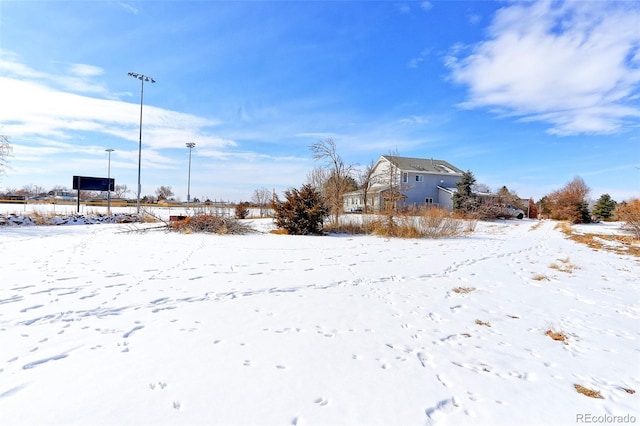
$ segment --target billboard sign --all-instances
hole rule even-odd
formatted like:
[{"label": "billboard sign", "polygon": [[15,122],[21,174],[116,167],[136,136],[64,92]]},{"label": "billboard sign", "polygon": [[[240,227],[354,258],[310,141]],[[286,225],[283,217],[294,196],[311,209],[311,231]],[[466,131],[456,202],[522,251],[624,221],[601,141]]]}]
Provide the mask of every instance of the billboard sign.
[{"label": "billboard sign", "polygon": [[73,189],[76,190],[112,191],[114,191],[115,182],[116,181],[112,178],[88,177],[84,176],[73,176]]}]

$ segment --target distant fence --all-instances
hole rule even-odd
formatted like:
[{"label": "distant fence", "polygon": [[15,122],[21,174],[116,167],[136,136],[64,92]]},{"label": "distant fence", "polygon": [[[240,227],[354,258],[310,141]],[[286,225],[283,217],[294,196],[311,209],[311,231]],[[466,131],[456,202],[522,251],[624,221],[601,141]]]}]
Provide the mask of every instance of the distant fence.
[{"label": "distant fence", "polygon": [[[161,201],[156,203],[140,203],[141,207],[153,209],[157,208],[180,209],[193,209],[204,213],[221,216],[234,216],[236,204],[226,201],[212,201],[192,203],[174,202]],[[76,206],[78,200],[73,200],[49,198],[34,200],[35,199],[18,198],[18,196],[7,198],[0,198],[0,204],[8,204],[25,206],[50,205]],[[273,217],[273,211],[269,208],[265,207],[248,206],[249,210],[249,217]],[[137,200],[123,199],[115,199],[111,198],[111,208],[124,207],[137,207]],[[88,207],[107,207],[107,200],[81,200],[79,204]]]}]

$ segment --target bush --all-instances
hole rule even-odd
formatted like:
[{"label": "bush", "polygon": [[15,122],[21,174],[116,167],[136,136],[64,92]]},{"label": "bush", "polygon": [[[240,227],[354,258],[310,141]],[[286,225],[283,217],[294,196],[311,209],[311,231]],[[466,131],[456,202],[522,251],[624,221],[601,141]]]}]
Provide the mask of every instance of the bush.
[{"label": "bush", "polygon": [[414,238],[439,238],[455,236],[461,234],[463,231],[465,221],[453,217],[450,212],[440,208],[431,208],[427,209],[420,209],[412,214],[404,214],[391,218],[393,225],[390,226],[388,217],[377,216],[373,218],[363,218],[362,223],[352,223],[342,224],[329,228],[330,232],[354,234],[372,234],[385,237]]},{"label": "bush", "polygon": [[274,219],[275,225],[279,228],[285,229],[289,234],[296,235],[315,235],[322,234],[324,221],[329,213],[329,209],[324,203],[322,195],[312,185],[306,184],[298,190],[294,188],[289,190],[285,191],[285,201],[280,201],[276,194],[273,199],[271,206],[275,213]]},{"label": "bush", "polygon": [[640,199],[632,199],[631,201],[622,203],[618,206],[617,211],[617,218],[625,223],[625,228],[630,230],[636,238],[640,238]]},{"label": "bush", "polygon": [[590,190],[583,180],[578,176],[561,189],[553,192],[545,197],[544,209],[549,211],[552,220],[566,220],[572,223],[589,223],[591,219],[586,198]]},{"label": "bush", "polygon": [[198,214],[193,216],[189,216],[182,220],[177,221],[170,223],[170,229],[185,233],[200,232],[222,234],[244,234],[250,232],[251,228],[239,222],[234,218],[208,214]]},{"label": "bush", "polygon": [[241,202],[236,205],[235,210],[235,217],[238,219],[244,219],[248,216],[249,212],[249,203],[245,202]]}]

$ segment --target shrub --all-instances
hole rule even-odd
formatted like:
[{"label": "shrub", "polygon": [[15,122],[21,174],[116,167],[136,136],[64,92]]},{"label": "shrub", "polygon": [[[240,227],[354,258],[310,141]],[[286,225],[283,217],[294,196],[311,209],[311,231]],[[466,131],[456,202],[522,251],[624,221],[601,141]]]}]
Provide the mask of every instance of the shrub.
[{"label": "shrub", "polygon": [[322,234],[324,220],[329,215],[329,210],[324,204],[323,196],[312,185],[306,184],[298,190],[294,188],[285,191],[285,201],[280,201],[276,194],[274,197],[271,206],[275,213],[274,219],[275,225],[279,228],[285,229],[289,234],[296,235],[314,235]]},{"label": "shrub", "polygon": [[236,205],[235,210],[235,217],[238,219],[244,219],[248,216],[249,212],[248,205],[249,207],[249,203],[245,202],[241,202]]},{"label": "shrub", "polygon": [[555,191],[547,196],[545,198],[544,208],[549,210],[552,219],[559,220],[567,220],[573,223],[590,223],[590,216],[587,203],[586,198],[590,190],[583,180],[579,177],[575,177],[574,179],[559,190]]},{"label": "shrub", "polygon": [[640,199],[633,199],[628,202],[621,203],[618,207],[616,212],[618,220],[623,221],[625,225],[625,227],[631,231],[635,237],[640,239]]},{"label": "shrub", "polygon": [[461,233],[463,226],[462,222],[451,217],[449,213],[445,210],[440,208],[432,208],[424,211],[419,217],[419,223],[421,236],[431,238],[448,237],[458,235]]},{"label": "shrub", "polygon": [[529,213],[528,217],[531,218],[538,218],[538,214],[539,214],[537,205],[536,204],[533,199],[529,199],[528,204],[528,209]]},{"label": "shrub", "polygon": [[234,218],[208,214],[196,214],[198,215],[189,216],[182,220],[170,223],[170,229],[185,233],[200,232],[222,234],[243,234],[249,232],[251,229]]},{"label": "shrub", "polygon": [[439,208],[430,208],[426,209],[418,209],[412,214],[403,214],[396,217],[382,217],[378,216],[371,218],[364,218],[362,223],[354,223],[342,224],[329,227],[330,232],[346,233],[353,234],[372,234],[385,237],[414,238],[439,238],[455,236],[461,234],[464,230],[464,221],[455,218],[446,210]]}]

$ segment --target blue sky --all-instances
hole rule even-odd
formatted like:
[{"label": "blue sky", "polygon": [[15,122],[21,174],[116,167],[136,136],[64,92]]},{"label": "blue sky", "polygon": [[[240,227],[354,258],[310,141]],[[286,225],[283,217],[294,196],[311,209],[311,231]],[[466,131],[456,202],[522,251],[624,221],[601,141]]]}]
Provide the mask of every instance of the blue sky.
[{"label": "blue sky", "polygon": [[160,185],[171,186],[179,199],[187,200],[188,142],[192,142],[191,197],[248,201],[256,188],[281,190],[300,186],[315,166],[308,145],[332,137],[345,161],[364,165],[384,154],[441,159],[474,173],[478,181],[497,191],[503,184],[523,197],[539,198],[579,176],[591,187],[594,200],[606,192],[619,202],[640,193],[640,2],[346,1],[0,1],[0,133],[9,136],[14,149],[5,175],[0,178],[0,190],[38,184],[48,190],[55,185],[72,186],[72,175],[107,176],[107,148],[112,148],[111,173],[117,184],[127,184],[134,198],[137,184],[140,93],[141,83],[126,74],[131,71],[153,77],[157,83],[144,85],[142,152],[142,195],[153,194]]}]

